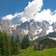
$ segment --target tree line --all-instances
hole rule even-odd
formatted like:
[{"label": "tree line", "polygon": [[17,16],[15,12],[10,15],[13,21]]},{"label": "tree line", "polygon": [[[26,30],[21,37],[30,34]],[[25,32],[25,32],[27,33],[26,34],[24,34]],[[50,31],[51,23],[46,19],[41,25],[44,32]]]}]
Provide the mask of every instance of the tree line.
[{"label": "tree line", "polygon": [[7,35],[6,33],[2,32],[0,32],[0,56],[10,56],[15,55],[15,56],[20,53],[22,49],[25,49],[29,47],[30,45],[29,36],[27,35],[23,36],[23,37],[18,35],[14,36],[15,35]]}]

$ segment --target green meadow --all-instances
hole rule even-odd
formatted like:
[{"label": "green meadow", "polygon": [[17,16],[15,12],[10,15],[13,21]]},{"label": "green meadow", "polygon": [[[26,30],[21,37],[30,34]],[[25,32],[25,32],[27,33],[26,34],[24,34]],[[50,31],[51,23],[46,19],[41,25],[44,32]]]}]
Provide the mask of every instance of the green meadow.
[{"label": "green meadow", "polygon": [[27,49],[22,51],[18,56],[56,56],[56,48],[49,49],[39,50],[34,51],[32,47],[30,47]]}]

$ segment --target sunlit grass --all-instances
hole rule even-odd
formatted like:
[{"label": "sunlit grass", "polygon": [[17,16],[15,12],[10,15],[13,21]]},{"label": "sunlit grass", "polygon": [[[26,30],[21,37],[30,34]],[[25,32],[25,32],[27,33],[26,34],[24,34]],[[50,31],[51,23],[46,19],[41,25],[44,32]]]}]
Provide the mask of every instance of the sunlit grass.
[{"label": "sunlit grass", "polygon": [[48,49],[40,50],[42,51],[38,50],[34,51],[32,47],[30,47],[27,49],[22,51],[18,56],[56,56],[56,48]]}]

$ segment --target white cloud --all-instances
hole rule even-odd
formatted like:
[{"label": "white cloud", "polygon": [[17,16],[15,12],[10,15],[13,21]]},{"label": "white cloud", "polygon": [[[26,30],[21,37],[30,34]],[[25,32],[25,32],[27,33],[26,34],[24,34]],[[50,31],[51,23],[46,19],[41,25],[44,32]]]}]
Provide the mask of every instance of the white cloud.
[{"label": "white cloud", "polygon": [[[50,22],[51,25],[52,22],[56,22],[56,10],[53,12],[52,13],[50,9],[45,10],[47,9],[45,9],[41,11],[41,9],[43,5],[43,0],[33,0],[33,1],[28,3],[28,7],[27,5],[23,12],[19,13],[15,13],[13,16],[12,14],[2,17],[2,19],[3,19],[7,20],[5,19],[11,20],[17,16],[18,18],[20,14],[20,18],[22,22],[24,22],[28,20],[33,19],[36,21],[41,21],[46,20]],[[39,12],[40,11],[42,12]]]},{"label": "white cloud", "polygon": [[4,20],[7,20],[5,19],[11,20],[14,16],[13,17],[11,13],[10,15],[7,15],[1,18]]},{"label": "white cloud", "polygon": [[31,19],[33,16],[35,14],[41,10],[43,4],[43,0],[34,0],[30,3],[29,1],[28,7],[27,5],[25,9],[23,12],[22,17],[25,17],[27,19]]},{"label": "white cloud", "polygon": [[39,13],[38,13],[34,16],[34,20],[37,21],[41,21],[45,20],[50,22],[51,25],[52,22],[56,22],[56,12],[54,15],[53,12],[52,13],[50,9],[45,10],[44,8],[44,10]]},{"label": "white cloud", "polygon": [[1,18],[4,20],[11,20],[19,14],[15,13],[14,15],[10,14],[3,17]]},{"label": "white cloud", "polygon": [[[56,10],[53,12],[52,13],[50,9],[45,10],[47,9],[45,9],[41,11],[41,9],[43,5],[43,0],[33,0],[32,2],[28,4],[28,5],[23,12],[22,17],[24,16],[26,19],[31,20],[29,19],[34,19],[36,21],[41,21],[46,20],[50,22],[51,25],[52,22],[56,22]],[[39,12],[40,11],[42,12]]]},{"label": "white cloud", "polygon": [[[9,19],[7,20],[11,20],[15,17],[18,16],[19,18],[18,14],[20,15],[21,19],[23,22],[27,20],[27,19],[31,19],[33,15],[37,13],[37,12],[41,10],[43,3],[42,2],[44,1],[40,0],[33,0],[33,1],[28,3],[28,7],[27,5],[23,12],[19,13],[15,14],[17,13],[15,13],[14,15],[11,14],[3,17],[1,18],[5,20]],[[24,20],[22,19],[25,18]]]},{"label": "white cloud", "polygon": [[19,13],[16,12],[14,15],[10,14],[2,17],[3,20],[11,20],[16,17],[18,17],[19,19],[19,17],[22,13],[23,12]]}]

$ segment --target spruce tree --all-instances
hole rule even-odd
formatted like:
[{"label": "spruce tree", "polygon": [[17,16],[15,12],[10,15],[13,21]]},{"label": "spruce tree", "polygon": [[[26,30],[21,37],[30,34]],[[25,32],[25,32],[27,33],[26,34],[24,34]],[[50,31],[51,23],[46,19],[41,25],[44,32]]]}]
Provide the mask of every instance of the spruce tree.
[{"label": "spruce tree", "polygon": [[30,45],[29,36],[27,35],[25,35],[22,42],[21,47],[23,49],[25,49],[29,47]]}]

